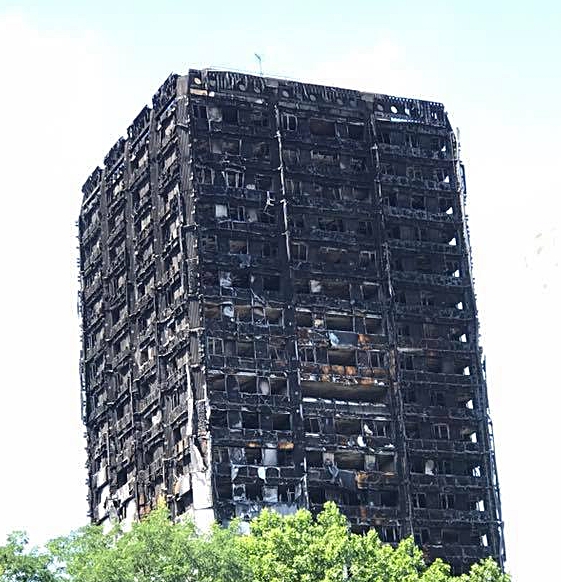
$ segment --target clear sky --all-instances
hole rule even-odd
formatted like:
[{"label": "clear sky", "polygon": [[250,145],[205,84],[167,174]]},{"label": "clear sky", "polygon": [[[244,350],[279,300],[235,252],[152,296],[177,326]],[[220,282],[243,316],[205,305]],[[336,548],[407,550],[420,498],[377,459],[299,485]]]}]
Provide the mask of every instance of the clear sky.
[{"label": "clear sky", "polygon": [[185,72],[191,66],[220,66],[256,72],[255,51],[263,56],[264,73],[367,90],[443,101],[461,133],[462,151],[468,174],[469,208],[476,281],[493,416],[506,532],[508,567],[520,582],[559,578],[556,540],[561,514],[558,498],[561,386],[559,374],[561,318],[558,307],[561,290],[560,192],[561,80],[561,4],[551,1],[383,1],[376,0],[255,2],[166,0],[152,1],[0,0],[0,190],[2,197],[0,220],[2,334],[0,405],[0,537],[12,529],[27,529],[37,543],[86,522],[85,454],[79,407],[76,224],[82,183],[170,72]]}]

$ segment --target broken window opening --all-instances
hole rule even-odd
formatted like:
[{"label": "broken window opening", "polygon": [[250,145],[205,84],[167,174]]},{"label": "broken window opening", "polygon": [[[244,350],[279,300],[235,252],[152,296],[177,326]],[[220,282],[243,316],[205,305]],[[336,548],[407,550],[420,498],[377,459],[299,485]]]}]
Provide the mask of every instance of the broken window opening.
[{"label": "broken window opening", "polygon": [[329,247],[319,247],[319,258],[324,262],[330,264],[340,264],[346,262],[346,249],[337,248]]},{"label": "broken window opening", "polygon": [[383,328],[383,322],[381,318],[366,317],[364,320],[366,334],[379,335],[384,333]]},{"label": "broken window opening", "polygon": [[382,491],[380,494],[380,503],[382,507],[397,507],[399,499],[398,492],[396,491]]},{"label": "broken window opening", "polygon": [[294,454],[293,450],[287,449],[278,449],[277,454],[277,460],[278,466],[285,467],[294,465]]},{"label": "broken window opening", "polygon": [[270,148],[269,143],[265,142],[260,142],[262,143],[253,144],[252,149],[252,153],[253,157],[260,159],[264,159],[265,160],[270,158]]},{"label": "broken window opening", "polygon": [[370,300],[377,301],[379,298],[379,287],[377,284],[365,282],[361,286],[363,298],[365,300]]},{"label": "broken window opening", "polygon": [[342,452],[334,452],[334,460],[335,464],[339,469],[348,470],[354,470],[363,471],[365,468],[365,463],[364,454],[359,452],[349,451]]},{"label": "broken window opening", "polygon": [[225,179],[225,183],[227,187],[238,188],[243,188],[243,172],[236,170],[231,169],[229,170],[225,170],[224,175]]},{"label": "broken window opening", "polygon": [[283,310],[279,308],[266,308],[265,311],[266,318],[268,323],[272,325],[282,325],[283,319]]},{"label": "broken window opening", "polygon": [[399,529],[395,526],[387,526],[381,528],[380,533],[379,531],[381,540],[387,543],[397,543],[399,540]]},{"label": "broken window opening", "polygon": [[195,177],[198,182],[203,185],[212,185],[214,182],[214,171],[212,168],[197,166],[195,168]]},{"label": "broken window opening", "polygon": [[313,136],[328,137],[335,137],[336,133],[335,128],[335,122],[323,119],[311,118],[309,122],[310,132]]},{"label": "broken window opening", "polygon": [[443,509],[455,509],[456,505],[456,500],[454,495],[452,494],[440,494],[440,508]]},{"label": "broken window opening", "polygon": [[228,106],[222,106],[222,121],[227,124],[234,125],[238,125],[239,121],[239,112],[236,107]]},{"label": "broken window opening", "polygon": [[267,242],[263,242],[261,252],[262,257],[267,258],[278,258],[278,244],[276,243],[265,241]]},{"label": "broken window opening", "polygon": [[359,221],[358,224],[357,232],[361,235],[366,236],[373,236],[374,232],[374,226],[372,222],[373,221]]},{"label": "broken window opening", "polygon": [[291,430],[291,414],[273,414],[272,419],[272,430],[287,431]]},{"label": "broken window opening", "polygon": [[245,484],[245,496],[247,500],[254,501],[262,501],[263,499],[262,487],[257,484]]},{"label": "broken window opening", "polygon": [[296,310],[295,315],[295,321],[297,326],[312,328],[312,316],[311,312],[299,311],[301,310]]},{"label": "broken window opening", "polygon": [[349,436],[357,436],[362,434],[362,423],[360,419],[355,419],[343,418],[337,419],[336,417],[335,422],[335,432],[342,435]]},{"label": "broken window opening", "polygon": [[417,545],[422,545],[429,544],[430,542],[430,534],[429,529],[425,528],[421,528],[423,529],[415,530],[414,534],[414,538]]},{"label": "broken window opening", "polygon": [[271,176],[263,175],[255,175],[255,189],[263,191],[268,191],[272,190],[273,181]]},{"label": "broken window opening", "polygon": [[351,157],[350,162],[350,167],[353,172],[361,173],[366,171],[367,167],[366,160],[364,157]]},{"label": "broken window opening", "polygon": [[433,425],[433,432],[434,438],[441,440],[449,440],[450,438],[449,426],[444,423],[441,423]]},{"label": "broken window opening", "polygon": [[291,254],[293,259],[301,261],[307,261],[308,255],[308,246],[304,243],[291,243]]},{"label": "broken window opening", "polygon": [[253,342],[247,341],[248,342],[240,341],[235,342],[236,348],[236,355],[240,357],[245,357],[254,358],[254,347]]},{"label": "broken window opening", "polygon": [[325,325],[326,329],[342,331],[354,331],[354,318],[351,316],[335,314],[327,314],[325,317]]},{"label": "broken window opening", "polygon": [[286,396],[288,392],[288,387],[286,378],[277,378],[269,377],[270,391],[271,394],[274,395]]},{"label": "broken window opening", "polygon": [[226,390],[226,386],[225,379],[224,375],[220,375],[218,376],[209,376],[208,381],[208,387],[210,391],[215,392],[222,392]]},{"label": "broken window opening", "polygon": [[193,106],[193,114],[196,119],[202,119],[207,120],[208,118],[207,111],[207,107],[203,105],[195,104]]},{"label": "broken window opening", "polygon": [[209,355],[222,355],[224,352],[224,347],[222,338],[208,337],[207,340],[207,347]]},{"label": "broken window opening", "polygon": [[[306,463],[308,467],[312,467],[319,468],[323,467],[324,463],[323,458],[323,453],[318,450],[306,450],[305,456],[306,458]],[[305,431],[314,434],[319,433],[319,420],[317,426],[318,430],[307,430]],[[315,428],[315,425],[312,425],[312,428]]]},{"label": "broken window opening", "polygon": [[318,229],[330,232],[345,232],[345,226],[342,218],[332,218],[320,217],[318,220]]},{"label": "broken window opening", "polygon": [[285,147],[287,148],[283,148],[282,154],[284,163],[288,166],[294,166],[300,164],[300,150],[296,148],[291,148]]},{"label": "broken window opening", "polygon": [[269,118],[266,111],[262,111],[254,109],[251,114],[252,122],[255,127],[269,127]]},{"label": "broken window opening", "polygon": [[283,113],[281,119],[281,125],[283,130],[288,131],[296,131],[297,129],[298,121],[296,116],[292,114],[287,113]]},{"label": "broken window opening", "polygon": [[327,151],[322,151],[314,149],[310,151],[310,156],[312,161],[329,165],[334,165],[338,163],[339,156],[338,153],[335,153]]},{"label": "broken window opening", "polygon": [[364,267],[368,267],[376,264],[376,255],[375,251],[359,251],[359,266]]},{"label": "broken window opening", "polygon": [[364,137],[364,124],[360,123],[347,123],[348,135],[349,138],[355,140],[362,141]]},{"label": "broken window opening", "polygon": [[[322,292],[325,296],[330,297],[347,300],[350,298],[350,289],[348,283],[333,281],[324,281],[323,284],[320,284],[320,290],[317,292]],[[310,281],[311,285],[314,281]]]},{"label": "broken window opening", "polygon": [[263,276],[263,289],[266,291],[280,291],[280,277],[277,275],[272,275],[268,276]]},{"label": "broken window opening", "polygon": [[455,530],[443,529],[442,531],[441,538],[442,544],[459,544],[459,532]]},{"label": "broken window opening", "polygon": [[229,239],[229,254],[239,254],[248,255],[248,242],[246,238],[246,240],[240,239]]},{"label": "broken window opening", "polygon": [[241,426],[245,429],[260,429],[259,420],[259,416],[257,412],[241,411]]},{"label": "broken window opening", "polygon": [[[304,417],[304,429],[306,433],[317,434],[321,433],[321,422],[319,418],[313,417]],[[306,456],[316,454],[316,452],[319,457],[319,465],[311,465],[314,466],[320,466],[323,464],[321,452],[317,451],[309,451]]]},{"label": "broken window opening", "polygon": [[261,465],[263,456],[262,455],[262,449],[258,447],[247,447],[244,449],[245,453],[245,458],[246,464],[251,465]]},{"label": "broken window opening", "polygon": [[242,206],[235,206],[230,208],[230,214],[231,220],[239,222],[245,222],[246,220],[246,214],[245,210],[247,210]]},{"label": "broken window opening", "polygon": [[249,394],[253,394],[257,392],[257,384],[256,380],[257,380],[256,376],[246,375],[236,375],[236,377],[240,392]]}]

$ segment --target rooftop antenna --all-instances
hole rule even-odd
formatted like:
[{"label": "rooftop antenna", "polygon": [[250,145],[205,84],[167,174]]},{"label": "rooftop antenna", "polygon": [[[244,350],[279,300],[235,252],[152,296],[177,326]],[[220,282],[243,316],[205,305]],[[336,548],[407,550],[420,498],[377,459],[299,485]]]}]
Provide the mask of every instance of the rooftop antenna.
[{"label": "rooftop antenna", "polygon": [[259,65],[259,72],[260,76],[263,76],[262,62],[262,58],[260,54],[254,53]]}]

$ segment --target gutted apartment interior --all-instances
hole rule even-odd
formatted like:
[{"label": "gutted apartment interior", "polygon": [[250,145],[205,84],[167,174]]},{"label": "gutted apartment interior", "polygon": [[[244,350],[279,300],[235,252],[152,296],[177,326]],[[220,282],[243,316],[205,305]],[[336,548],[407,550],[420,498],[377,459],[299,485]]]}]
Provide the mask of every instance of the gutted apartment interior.
[{"label": "gutted apartment interior", "polygon": [[200,527],[237,516],[248,520],[266,506],[285,514],[306,506],[316,513],[328,499],[337,502],[357,533],[374,527],[389,544],[412,534],[429,558],[444,557],[459,572],[489,554],[502,563],[504,555],[498,488],[471,272],[469,241],[464,209],[465,185],[457,144],[442,104],[213,70],[192,70],[185,76],[171,75],[136,119],[84,185],[79,227],[83,341],[82,370],[83,413],[88,437],[89,503],[92,521],[137,520],[164,497],[175,517],[189,513]]}]

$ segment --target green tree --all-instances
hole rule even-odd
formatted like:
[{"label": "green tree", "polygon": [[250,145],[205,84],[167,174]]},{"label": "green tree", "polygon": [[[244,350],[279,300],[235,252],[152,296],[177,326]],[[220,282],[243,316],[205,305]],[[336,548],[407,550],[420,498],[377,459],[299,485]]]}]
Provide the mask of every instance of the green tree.
[{"label": "green tree", "polygon": [[41,552],[37,549],[28,547],[28,538],[24,532],[15,532],[8,536],[6,545],[0,546],[0,582],[56,582],[57,578],[51,569],[52,557],[49,553]]},{"label": "green tree", "polygon": [[293,515],[284,516],[267,509],[251,522],[249,535],[240,534],[239,522],[234,521],[228,528],[214,527],[206,534],[198,532],[190,520],[173,523],[164,505],[160,506],[126,532],[117,527],[105,534],[99,526],[88,526],[49,543],[46,552],[27,548],[27,540],[23,534],[12,534],[5,546],[0,546],[0,582],[350,582],[509,582],[510,578],[501,572],[496,563],[489,559],[473,566],[469,574],[457,577],[451,576],[449,566],[438,559],[428,566],[412,538],[405,539],[395,548],[382,542],[373,530],[364,535],[353,534],[346,519],[333,503],[327,503],[316,519],[309,511],[301,510]]},{"label": "green tree", "polygon": [[251,523],[251,534],[239,540],[245,546],[254,581],[259,582],[342,582],[350,580],[359,582],[509,582],[509,577],[501,573],[497,565],[491,559],[473,567],[470,574],[460,577],[450,576],[450,566],[438,559],[430,565],[425,564],[422,552],[415,544],[412,538],[404,539],[396,548],[382,543],[374,529],[363,535],[352,534],[347,522],[334,503],[327,503],[315,521],[308,511],[301,510],[294,515],[283,517],[274,512],[265,510]]},{"label": "green tree", "polygon": [[237,523],[225,529],[216,526],[207,534],[199,534],[191,521],[187,520],[177,523],[171,521],[166,507],[161,505],[140,522],[133,525],[131,531],[123,532],[117,525],[110,533],[104,534],[99,526],[88,526],[66,537],[59,538],[49,543],[49,549],[59,565],[60,572],[67,574],[72,582],[208,582],[218,580],[225,582],[243,582],[248,572],[247,564],[241,553],[237,532]]}]

